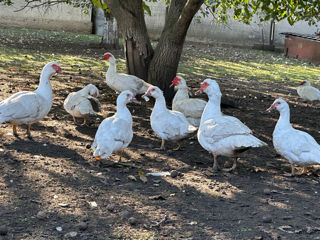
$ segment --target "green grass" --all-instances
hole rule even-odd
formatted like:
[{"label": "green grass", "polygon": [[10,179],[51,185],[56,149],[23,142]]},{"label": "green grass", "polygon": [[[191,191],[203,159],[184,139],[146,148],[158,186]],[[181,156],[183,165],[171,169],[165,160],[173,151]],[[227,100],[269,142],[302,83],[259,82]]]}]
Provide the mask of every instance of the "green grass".
[{"label": "green grass", "polygon": [[295,85],[302,80],[308,80],[312,82],[319,82],[320,78],[320,67],[306,62],[294,59],[290,59],[286,57],[281,53],[269,52],[257,50],[233,48],[225,48],[220,47],[216,48],[213,48],[212,54],[206,54],[196,53],[196,56],[189,57],[185,63],[181,63],[179,67],[179,72],[186,77],[190,76],[194,78],[200,77],[201,79],[209,77],[212,78],[242,80],[256,80],[264,82],[281,82],[285,81],[291,85]]},{"label": "green grass", "polygon": [[[308,80],[317,84],[320,79],[320,67],[306,62],[284,57],[282,53],[269,52],[257,50],[216,46],[210,46],[207,51],[195,49],[192,55],[189,51],[182,56],[177,73],[186,77],[186,79],[197,79],[201,81],[205,78],[210,78],[240,80],[255,80],[265,82],[285,82],[289,85],[295,85],[302,80]],[[48,40],[55,42],[78,44],[86,43],[99,44],[101,38],[94,35],[72,33],[41,30],[22,29],[10,28],[0,28],[1,35],[0,42],[7,43],[0,47],[0,68],[6,70],[10,68],[27,69],[38,68],[42,68],[44,63],[55,60],[61,65],[64,70],[75,71],[80,68],[84,71],[90,71],[94,74],[98,74],[105,70],[105,62],[97,60],[96,57],[74,55],[67,53],[54,54],[41,52],[37,50],[31,50],[19,48],[20,43],[15,46],[15,42],[44,42]],[[119,72],[126,72],[125,59],[118,59],[117,66]]]}]

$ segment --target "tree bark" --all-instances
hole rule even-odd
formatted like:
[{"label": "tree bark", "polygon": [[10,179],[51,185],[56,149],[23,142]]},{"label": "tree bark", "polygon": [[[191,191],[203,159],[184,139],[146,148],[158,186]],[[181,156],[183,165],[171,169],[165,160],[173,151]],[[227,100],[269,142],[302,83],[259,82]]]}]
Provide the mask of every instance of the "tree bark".
[{"label": "tree bark", "polygon": [[105,18],[106,20],[104,26],[102,39],[100,44],[105,48],[108,49],[118,49],[119,47],[119,43],[118,32],[117,23],[116,19],[111,16],[110,13],[108,13],[104,11]]},{"label": "tree bark", "polygon": [[109,7],[111,12],[118,22],[119,30],[124,40],[124,48],[128,73],[135,75],[145,80],[149,79],[148,78],[148,67],[151,60],[153,56],[153,50],[147,30],[144,18],[144,15],[142,7],[142,0],[105,0]]},{"label": "tree bark", "polygon": [[167,15],[164,29],[161,35],[153,57],[150,63],[148,73],[148,79],[150,83],[159,86],[164,91],[164,95],[168,103],[170,103],[174,95],[174,90],[169,87],[176,74],[184,43],[187,31],[194,16],[201,6],[204,0],[172,0]]},{"label": "tree bark", "polygon": [[125,52],[128,73],[135,75],[151,83],[160,87],[164,92],[167,102],[170,103],[174,94],[173,90],[168,87],[176,74],[184,43],[187,32],[193,17],[200,8],[204,0],[172,0],[169,7],[164,28],[155,51],[153,51],[146,27],[142,5],[142,0],[105,0],[111,12],[117,19],[120,32],[124,38]]}]

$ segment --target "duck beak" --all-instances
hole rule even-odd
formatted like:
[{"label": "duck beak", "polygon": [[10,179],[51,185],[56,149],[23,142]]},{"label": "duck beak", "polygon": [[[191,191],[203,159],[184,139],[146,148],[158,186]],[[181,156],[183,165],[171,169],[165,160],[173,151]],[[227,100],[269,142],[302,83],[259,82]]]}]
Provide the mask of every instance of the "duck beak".
[{"label": "duck beak", "polygon": [[130,101],[140,105],[142,103],[139,101],[133,96],[130,100]]},{"label": "duck beak", "polygon": [[276,108],[274,104],[273,104],[265,111],[270,112]]}]

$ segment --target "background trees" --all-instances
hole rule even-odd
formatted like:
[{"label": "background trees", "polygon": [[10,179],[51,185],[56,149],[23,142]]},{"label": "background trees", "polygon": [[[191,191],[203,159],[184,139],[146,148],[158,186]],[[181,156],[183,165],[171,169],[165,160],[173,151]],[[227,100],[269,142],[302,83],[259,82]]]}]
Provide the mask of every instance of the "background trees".
[{"label": "background trees", "polygon": [[[104,0],[104,2],[92,0],[93,1],[85,0],[76,1],[70,0],[25,0],[26,4],[34,3],[51,5],[60,2],[81,6],[89,3],[102,6],[109,11],[116,18],[119,28],[119,32],[124,40],[124,47],[128,73],[133,74],[144,79],[153,84],[157,85],[163,89],[167,100],[171,100],[173,96],[173,90],[168,88],[176,73],[181,55],[186,35],[191,22],[196,13],[200,10],[203,15],[214,14],[216,21],[227,21],[230,16],[239,21],[249,24],[254,15],[258,15],[261,21],[267,21],[272,18],[276,21],[287,19],[290,24],[300,20],[307,20],[311,25],[320,20],[320,1],[311,1],[295,0],[291,1],[283,0],[275,1],[249,0],[165,0],[168,6],[168,10],[163,31],[162,32],[158,44],[153,48],[148,34],[144,17],[144,10],[148,10],[147,2],[156,2],[158,0]],[[15,0],[0,0],[2,2],[9,4]]]}]

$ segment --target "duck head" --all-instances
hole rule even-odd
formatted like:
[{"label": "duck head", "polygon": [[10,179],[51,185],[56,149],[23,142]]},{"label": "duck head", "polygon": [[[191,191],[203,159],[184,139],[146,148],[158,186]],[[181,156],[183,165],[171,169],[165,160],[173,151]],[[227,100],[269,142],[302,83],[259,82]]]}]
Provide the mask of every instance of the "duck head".
[{"label": "duck head", "polygon": [[180,76],[176,76],[172,81],[171,85],[168,87],[172,88],[170,87],[175,87],[175,89],[178,88],[176,89],[183,88],[187,88],[186,82],[184,78]]},{"label": "duck head", "polygon": [[162,96],[163,96],[163,94],[160,88],[156,86],[150,86],[143,96],[141,96],[145,99],[148,99],[148,96],[150,96],[154,98],[158,98]]},{"label": "duck head", "polygon": [[279,98],[275,100],[272,104],[267,110],[268,112],[272,112],[271,111],[276,109],[277,110],[280,112],[285,111],[283,110],[289,109],[289,106],[286,101],[280,98]]},{"label": "duck head", "polygon": [[96,98],[99,96],[99,91],[97,87],[96,86],[92,84],[88,84],[85,88],[86,88],[88,94]]},{"label": "duck head", "polygon": [[203,92],[207,94],[209,98],[212,97],[221,97],[222,94],[221,93],[218,83],[214,80],[207,78],[209,79],[205,79],[201,84],[201,86],[198,92],[203,93]]},{"label": "duck head", "polygon": [[115,62],[115,57],[109,52],[108,52],[104,54],[102,59],[108,61],[109,61],[110,64],[114,64]]},{"label": "duck head", "polygon": [[43,70],[48,72],[50,76],[55,73],[62,73],[61,68],[57,62],[53,61],[54,62],[50,62],[46,64]]},{"label": "duck head", "polygon": [[126,91],[122,91],[117,98],[117,103],[120,102],[122,102],[126,104],[132,102],[134,102],[140,104],[140,102],[138,102],[133,93],[129,90],[124,90]]},{"label": "duck head", "polygon": [[303,81],[298,85],[305,86],[310,86],[311,85],[309,81],[305,80]]}]

